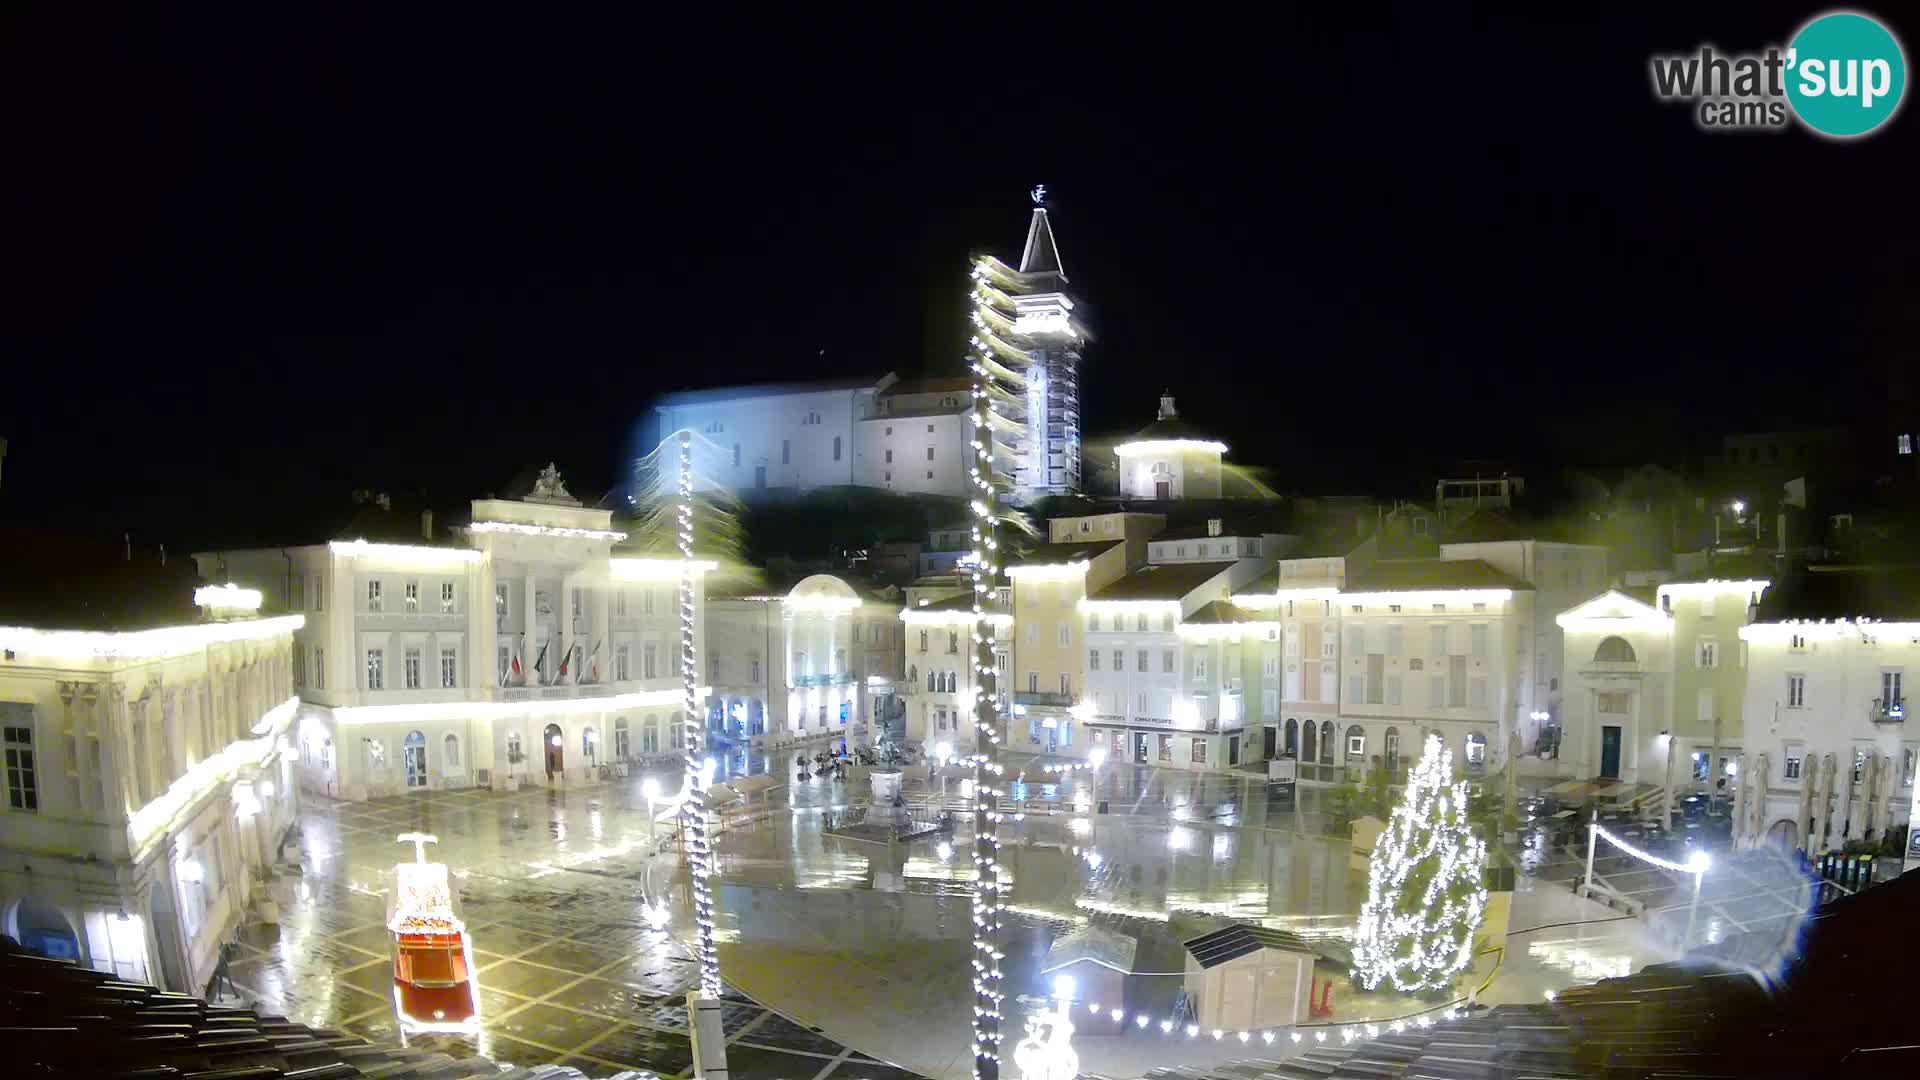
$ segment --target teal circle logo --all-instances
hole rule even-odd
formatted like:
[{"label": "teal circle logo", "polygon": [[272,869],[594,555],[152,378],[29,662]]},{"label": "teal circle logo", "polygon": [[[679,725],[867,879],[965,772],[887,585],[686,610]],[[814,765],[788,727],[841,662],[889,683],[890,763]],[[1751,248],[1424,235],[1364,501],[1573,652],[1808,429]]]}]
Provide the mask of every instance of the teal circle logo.
[{"label": "teal circle logo", "polygon": [[1901,104],[1905,82],[1904,55],[1897,39],[1880,21],[1854,12],[1836,12],[1817,17],[1802,28],[1790,44],[1787,62],[1786,97],[1800,120],[1815,131],[1833,137],[1853,137],[1869,133],[1891,118]]}]

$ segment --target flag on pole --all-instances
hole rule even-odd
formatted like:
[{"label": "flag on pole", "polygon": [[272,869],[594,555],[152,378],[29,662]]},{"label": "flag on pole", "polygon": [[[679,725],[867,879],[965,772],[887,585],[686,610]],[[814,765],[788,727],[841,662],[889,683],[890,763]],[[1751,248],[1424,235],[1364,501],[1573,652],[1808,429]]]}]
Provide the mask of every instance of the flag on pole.
[{"label": "flag on pole", "polygon": [[[511,651],[509,669],[503,673],[502,680],[503,685],[510,685],[517,682],[524,683],[524,675],[520,659],[522,643],[517,641]],[[518,636],[523,639],[526,635],[522,634]]]},{"label": "flag on pole", "polygon": [[541,684],[545,685],[546,679],[544,661],[550,642],[542,642],[540,651],[534,664],[534,670]]},{"label": "flag on pole", "polygon": [[565,648],[561,656],[558,672],[558,678],[564,678],[568,674],[572,657],[577,645]]},{"label": "flag on pole", "polygon": [[600,681],[600,670],[598,666],[598,654],[600,650],[601,642],[596,640],[589,662],[590,674],[590,681],[597,683]]}]

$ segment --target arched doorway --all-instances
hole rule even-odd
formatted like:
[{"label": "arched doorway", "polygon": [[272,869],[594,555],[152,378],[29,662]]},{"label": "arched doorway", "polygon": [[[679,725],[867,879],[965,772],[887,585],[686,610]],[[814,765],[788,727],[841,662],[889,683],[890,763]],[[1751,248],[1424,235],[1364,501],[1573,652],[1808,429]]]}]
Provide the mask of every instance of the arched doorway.
[{"label": "arched doorway", "polygon": [[1334,762],[1335,742],[1336,738],[1334,724],[1330,721],[1322,721],[1319,732],[1319,761],[1322,765],[1331,766]]},{"label": "arched doorway", "polygon": [[550,723],[544,730],[542,739],[545,758],[545,770],[547,778],[551,781],[556,775],[564,775],[564,734],[559,725]]},{"label": "arched doorway", "polygon": [[1296,718],[1288,718],[1285,723],[1284,744],[1284,753],[1293,756],[1297,756],[1299,751],[1299,726]]},{"label": "arched doorway", "polygon": [[1400,736],[1396,727],[1388,727],[1384,734],[1384,757],[1386,771],[1391,775],[1397,776],[1399,770]]},{"label": "arched doorway", "polygon": [[426,739],[422,731],[414,730],[405,737],[403,744],[403,756],[405,768],[406,787],[410,789],[427,787]]},{"label": "arched doorway", "polygon": [[1765,835],[1767,842],[1778,846],[1782,849],[1791,851],[1800,847],[1799,830],[1795,822],[1790,819],[1780,819],[1772,824]]},{"label": "arched doorway", "polygon": [[[1317,733],[1315,724],[1309,719],[1302,727],[1301,735],[1300,760],[1310,763],[1317,761],[1316,753]],[[1291,740],[1292,733],[1290,720],[1289,736]]]},{"label": "arched doorway", "polygon": [[28,951],[50,958],[78,962],[80,954],[76,935],[71,924],[59,910],[46,902],[35,898],[27,898],[16,903],[7,919],[7,930]]}]

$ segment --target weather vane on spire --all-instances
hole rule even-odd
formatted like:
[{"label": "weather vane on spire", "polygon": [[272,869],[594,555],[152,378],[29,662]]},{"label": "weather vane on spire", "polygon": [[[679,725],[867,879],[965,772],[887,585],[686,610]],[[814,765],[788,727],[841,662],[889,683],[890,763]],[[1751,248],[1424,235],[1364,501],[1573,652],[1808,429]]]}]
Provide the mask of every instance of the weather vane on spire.
[{"label": "weather vane on spire", "polygon": [[1033,202],[1037,206],[1044,207],[1047,196],[1047,188],[1045,184],[1039,184],[1030,190],[1030,196]]}]

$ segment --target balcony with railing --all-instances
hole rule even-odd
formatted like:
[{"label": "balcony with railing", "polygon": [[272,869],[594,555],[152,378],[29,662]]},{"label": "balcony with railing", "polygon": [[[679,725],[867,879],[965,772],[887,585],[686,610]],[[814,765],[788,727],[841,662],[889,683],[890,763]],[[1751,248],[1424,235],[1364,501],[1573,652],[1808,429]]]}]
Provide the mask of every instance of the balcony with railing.
[{"label": "balcony with railing", "polygon": [[1072,694],[1067,693],[1040,691],[1018,690],[1014,694],[1015,705],[1062,708],[1070,708],[1077,703]]},{"label": "balcony with railing", "polygon": [[793,676],[790,681],[790,685],[795,688],[825,687],[851,685],[857,680],[851,672],[837,672],[818,674]]},{"label": "balcony with railing", "polygon": [[1895,697],[1891,698],[1876,698],[1872,700],[1869,711],[1871,722],[1878,724],[1903,723],[1905,718],[1905,710],[1904,697]]},{"label": "balcony with railing", "polygon": [[519,702],[610,697],[623,692],[620,684],[613,682],[512,686],[504,687],[498,690],[498,700],[505,702]]}]

